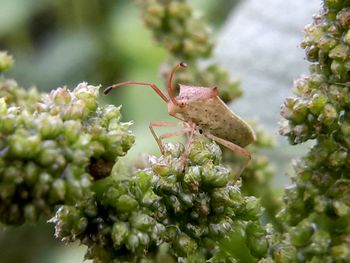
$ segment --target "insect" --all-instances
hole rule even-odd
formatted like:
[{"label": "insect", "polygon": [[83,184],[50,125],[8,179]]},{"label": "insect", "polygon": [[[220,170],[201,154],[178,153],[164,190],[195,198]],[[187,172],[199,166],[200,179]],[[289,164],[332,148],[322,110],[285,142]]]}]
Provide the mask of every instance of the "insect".
[{"label": "insect", "polygon": [[174,97],[172,83],[175,72],[180,68],[188,67],[186,63],[182,62],[174,67],[171,72],[168,81],[167,89],[169,98],[153,83],[147,82],[131,81],[123,82],[107,87],[104,91],[105,95],[109,94],[112,89],[120,86],[131,85],[139,85],[151,87],[167,104],[168,113],[172,116],[180,120],[185,124],[182,130],[164,134],[158,137],[154,131],[154,127],[166,127],[177,126],[177,123],[161,121],[157,122],[151,122],[149,128],[159,147],[161,152],[164,153],[164,148],[162,142],[163,139],[184,134],[189,134],[188,138],[190,143],[195,133],[204,135],[245,158],[245,162],[239,172],[239,176],[251,159],[251,155],[249,151],[243,148],[255,140],[255,134],[251,127],[237,115],[232,112],[218,96],[217,88],[189,86],[179,84],[180,90],[178,96]]}]

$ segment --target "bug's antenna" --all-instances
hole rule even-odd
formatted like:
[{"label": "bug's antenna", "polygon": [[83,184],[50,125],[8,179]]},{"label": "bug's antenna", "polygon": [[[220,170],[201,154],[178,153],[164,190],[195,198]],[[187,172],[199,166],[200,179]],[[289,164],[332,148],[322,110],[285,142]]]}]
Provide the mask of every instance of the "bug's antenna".
[{"label": "bug's antenna", "polygon": [[104,95],[108,95],[113,88],[113,86],[110,86],[108,87],[103,91]]},{"label": "bug's antenna", "polygon": [[170,99],[175,105],[179,105],[179,104],[175,98],[173,94],[172,81],[175,73],[177,69],[181,67],[183,68],[187,67],[187,64],[185,62],[181,62],[175,66],[171,72],[168,83],[168,94]]},{"label": "bug's antenna", "polygon": [[108,95],[111,91],[113,89],[120,86],[131,85],[137,85],[148,86],[152,88],[165,102],[168,102],[169,100],[157,86],[153,83],[146,82],[132,81],[126,81],[128,82],[123,82],[116,84],[113,85],[106,88],[103,93],[105,94],[103,95]]}]

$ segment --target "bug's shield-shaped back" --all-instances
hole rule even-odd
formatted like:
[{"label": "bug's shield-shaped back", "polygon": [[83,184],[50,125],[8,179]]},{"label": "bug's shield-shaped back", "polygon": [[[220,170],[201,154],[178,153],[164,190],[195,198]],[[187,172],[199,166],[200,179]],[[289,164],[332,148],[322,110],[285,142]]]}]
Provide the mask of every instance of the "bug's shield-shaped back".
[{"label": "bug's shield-shaped back", "polygon": [[189,86],[181,84],[179,84],[180,90],[179,94],[177,98],[179,100],[193,101],[194,100],[202,100],[209,99],[209,98],[217,96],[217,89],[215,86],[214,88],[202,87]]},{"label": "bug's shield-shaped back", "polygon": [[180,93],[177,98],[179,101],[184,103],[182,108],[177,108],[177,116],[186,121],[190,121],[194,123],[199,127],[200,127],[204,134],[210,134],[233,143],[242,147],[244,147],[255,140],[255,136],[254,132],[248,124],[242,119],[231,111],[223,101],[218,97],[216,88],[196,87],[180,85]]}]

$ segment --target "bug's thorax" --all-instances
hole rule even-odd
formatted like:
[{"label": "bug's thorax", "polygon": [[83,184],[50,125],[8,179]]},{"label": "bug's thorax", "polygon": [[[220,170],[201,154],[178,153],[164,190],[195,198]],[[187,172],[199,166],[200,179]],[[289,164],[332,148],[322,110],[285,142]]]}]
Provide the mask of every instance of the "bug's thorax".
[{"label": "bug's thorax", "polygon": [[190,86],[179,84],[180,89],[179,94],[175,99],[176,99],[175,103],[171,100],[168,101],[168,110],[169,114],[183,120],[183,121],[196,123],[196,125],[201,126],[202,122],[201,120],[205,117],[204,113],[204,109],[212,106],[211,100],[217,98],[217,88],[200,87]]},{"label": "bug's thorax", "polygon": [[175,103],[170,99],[167,104],[169,114],[175,116],[175,115],[180,116],[186,121],[190,121],[191,117],[194,113],[189,105],[199,103],[203,104],[209,99],[217,96],[217,88],[198,87],[190,86],[179,84],[180,90],[179,95],[175,98],[177,103]]}]

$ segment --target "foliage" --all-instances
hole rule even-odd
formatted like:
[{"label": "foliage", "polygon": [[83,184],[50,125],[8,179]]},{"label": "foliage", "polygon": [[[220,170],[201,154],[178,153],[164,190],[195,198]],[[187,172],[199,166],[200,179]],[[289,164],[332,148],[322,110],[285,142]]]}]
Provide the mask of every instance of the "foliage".
[{"label": "foliage", "polygon": [[[24,90],[13,81],[0,79],[0,223],[11,225],[37,221],[40,216],[53,216],[50,221],[55,225],[55,236],[66,243],[77,241],[87,246],[86,258],[99,262],[340,262],[350,262],[350,221],[349,139],[350,121],[349,108],[350,2],[346,0],[324,0],[321,12],[305,30],[306,35],[302,45],[311,64],[309,75],[296,80],[294,85],[296,97],[286,99],[282,107],[281,135],[287,136],[291,144],[300,144],[313,139],[315,144],[306,155],[294,164],[293,184],[286,189],[282,211],[275,217],[281,205],[274,195],[270,182],[273,172],[266,157],[257,152],[262,148],[269,148],[273,144],[268,135],[257,127],[257,140],[249,149],[255,156],[240,179],[235,176],[240,164],[231,153],[224,152],[214,143],[199,134],[188,149],[179,144],[167,144],[165,154],[160,157],[148,156],[139,169],[133,166],[118,170],[119,157],[124,156],[134,142],[134,137],[128,130],[130,123],[120,123],[120,107],[99,105],[97,101],[98,88],[81,82],[73,91],[61,87],[48,94],[40,94],[36,89]],[[241,95],[238,82],[230,79],[228,72],[215,64],[202,68],[199,59],[211,57],[213,42],[207,26],[185,0],[146,0],[139,2],[146,25],[153,33],[155,38],[170,54],[169,64],[173,64],[173,60],[187,60],[192,70],[179,74],[176,80],[186,84],[223,87],[219,96],[226,102],[230,102]],[[0,52],[0,73],[13,65],[13,59],[4,52]],[[161,70],[165,76],[169,70],[165,64]]]},{"label": "foliage", "polygon": [[281,127],[281,133],[289,138],[291,144],[297,144],[310,140],[314,140],[315,144],[305,157],[294,164],[295,174],[292,178],[293,183],[286,191],[285,198],[285,207],[281,214],[281,218],[287,223],[289,233],[286,248],[295,252],[288,256],[302,262],[350,262],[350,231],[348,223],[350,219],[350,201],[349,158],[349,97],[349,69],[348,60],[350,52],[348,36],[350,23],[350,1],[330,0],[325,0],[320,12],[314,19],[313,23],[305,28],[306,35],[302,44],[306,51],[307,58],[311,63],[309,75],[296,80],[294,86],[297,97],[287,99],[283,105],[281,114],[285,119]]},{"label": "foliage", "polygon": [[221,165],[221,151],[218,146],[204,138],[199,138],[192,146],[188,159],[183,159],[183,147],[179,144],[168,144],[164,155],[159,158],[150,157],[150,167],[137,171],[128,179],[109,178],[95,186],[95,193],[84,201],[76,205],[62,206],[52,220],[56,225],[56,236],[65,241],[73,241],[78,240],[89,247],[85,258],[93,259],[97,262],[138,262],[142,259],[164,262],[164,257],[168,257],[167,262],[175,262],[181,258],[187,262],[204,262],[212,257],[218,251],[217,242],[232,230],[244,233],[245,239],[241,242],[248,252],[259,258],[266,254],[268,245],[264,234],[256,236],[254,229],[258,228],[265,232],[259,221],[262,210],[258,200],[251,196],[243,196],[239,189],[239,182],[234,183],[230,170]]},{"label": "foliage", "polygon": [[[142,261],[175,262],[204,262],[208,260],[215,262],[247,261],[256,262],[267,255],[268,247],[266,227],[259,222],[263,212],[259,199],[241,192],[241,180],[237,180],[235,173],[241,163],[225,152],[225,161],[231,168],[221,162],[221,150],[217,145],[200,136],[191,146],[188,158],[184,159],[184,148],[177,144],[168,144],[166,154],[159,158],[151,157],[147,167],[131,172],[119,171],[106,179],[119,156],[124,156],[135,140],[128,130],[130,123],[120,123],[120,108],[112,106],[99,106],[97,100],[98,88],[82,82],[72,91],[60,87],[49,94],[40,94],[34,89],[27,91],[20,89],[14,81],[2,80],[0,92],[2,98],[0,106],[1,127],[0,184],[2,201],[0,207],[1,221],[6,224],[21,224],[25,222],[35,222],[40,215],[50,216],[57,209],[56,215],[49,221],[55,224],[55,236],[68,243],[78,240],[87,246],[86,258],[99,262],[136,262]],[[176,80],[184,83],[208,86],[220,85],[219,94],[225,102],[229,102],[241,95],[237,80],[231,80],[227,71],[214,64],[203,69],[199,67],[199,59],[211,57],[213,44],[210,32],[204,20],[198,17],[186,1],[143,1],[141,5],[146,25],[152,30],[157,41],[162,44],[174,60],[188,60],[191,70],[180,74]],[[265,204],[274,200],[269,183],[272,173],[266,158],[257,155],[254,162],[244,176],[243,189],[251,195],[258,193],[259,186],[245,185],[244,181],[259,178],[266,191],[261,195]],[[251,150],[256,151],[261,147],[272,147],[269,138],[263,132],[259,132],[257,141]],[[4,71],[11,65],[11,57],[4,55],[0,64]],[[270,217],[277,205],[273,205],[267,210]],[[168,67],[163,66],[163,74],[168,73]]]},{"label": "foliage", "polygon": [[[99,88],[85,83],[79,84],[72,92],[65,88],[59,88],[48,94],[40,94],[34,89],[27,91],[21,88],[13,81],[3,79],[0,83],[0,212],[1,222],[7,224],[21,224],[27,221],[35,222],[42,214],[49,216],[55,211],[55,206],[62,203],[73,204],[83,197],[95,177],[108,176],[116,158],[124,155],[134,142],[134,138],[128,130],[130,123],[120,123],[120,108],[112,106],[99,106],[96,100]],[[107,168],[102,170],[96,168],[102,166]]]}]

